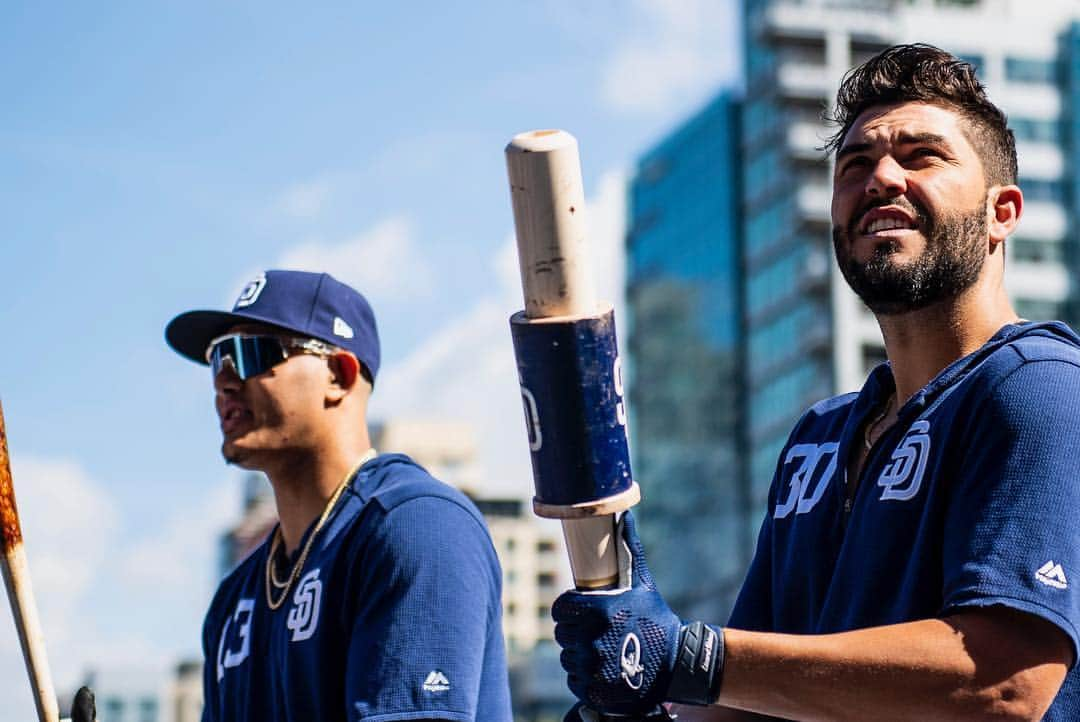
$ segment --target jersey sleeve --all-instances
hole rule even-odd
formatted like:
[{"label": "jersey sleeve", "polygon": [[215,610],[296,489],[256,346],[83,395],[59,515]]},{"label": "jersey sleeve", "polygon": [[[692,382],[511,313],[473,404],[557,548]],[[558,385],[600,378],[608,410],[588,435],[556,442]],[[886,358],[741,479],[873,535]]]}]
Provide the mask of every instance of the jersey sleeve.
[{"label": "jersey sleeve", "polygon": [[367,722],[432,719],[467,722],[478,719],[478,702],[485,655],[490,633],[499,634],[501,575],[489,537],[479,520],[453,501],[436,497],[419,497],[397,505],[386,513],[356,563],[364,566],[357,578],[364,580],[351,590],[356,604],[346,667],[346,692],[351,720]]},{"label": "jersey sleeve", "polygon": [[1063,360],[1041,360],[1022,364],[991,389],[974,416],[965,449],[945,511],[943,553],[943,613],[970,606],[1003,605],[1044,618],[1064,630],[1077,650],[1080,607],[1080,461],[1080,368]]}]

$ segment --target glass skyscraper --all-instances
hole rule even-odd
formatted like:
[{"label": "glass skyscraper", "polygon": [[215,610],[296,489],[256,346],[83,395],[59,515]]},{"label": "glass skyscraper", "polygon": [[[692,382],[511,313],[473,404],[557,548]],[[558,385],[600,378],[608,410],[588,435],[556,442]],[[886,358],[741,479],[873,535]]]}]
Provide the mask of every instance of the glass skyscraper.
[{"label": "glass skyscraper", "polygon": [[[741,331],[740,280],[738,161],[738,103],[722,94],[640,159],[630,194],[631,222],[628,228],[627,296],[630,313],[630,409],[637,409],[631,430],[635,475],[641,481],[645,502],[638,509],[644,542],[665,594],[682,614],[715,619],[729,601],[715,598],[716,588],[732,588],[742,577],[746,559],[738,555],[717,557],[716,549],[746,550],[741,523],[746,507],[739,435],[741,396]],[[701,570],[713,584],[702,584],[692,571],[682,575],[683,570]]]},{"label": "glass skyscraper", "polygon": [[1076,326],[1080,177],[1080,2],[1029,3],[1018,0],[747,0],[743,7],[744,89],[738,96],[726,92],[642,156],[632,183],[628,240],[632,438],[636,471],[647,497],[641,508],[643,535],[661,588],[681,615],[695,616],[681,601],[718,612],[705,618],[723,620],[750,553],[780,449],[801,412],[817,399],[859,388],[870,368],[885,358],[877,323],[847,287],[833,261],[830,236],[831,161],[820,149],[832,130],[821,121],[845,72],[888,46],[904,42],[931,42],[973,63],[1016,134],[1025,210],[1017,233],[1007,242],[1006,284],[1019,314],[1030,319],[1061,318]]}]

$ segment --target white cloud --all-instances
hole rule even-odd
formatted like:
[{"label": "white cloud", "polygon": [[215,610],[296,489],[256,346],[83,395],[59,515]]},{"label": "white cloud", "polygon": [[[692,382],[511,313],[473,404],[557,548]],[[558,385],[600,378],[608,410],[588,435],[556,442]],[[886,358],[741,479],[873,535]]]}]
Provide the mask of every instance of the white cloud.
[{"label": "white cloud", "polygon": [[392,217],[351,238],[335,243],[314,240],[302,243],[284,252],[274,267],[314,271],[327,271],[343,282],[364,289],[365,295],[376,297],[383,301],[401,298],[412,299],[429,295],[433,273],[430,264],[415,242],[411,224],[406,218]]},{"label": "white cloud", "polygon": [[331,197],[333,190],[333,185],[328,178],[318,178],[310,181],[295,184],[284,191],[279,198],[278,205],[281,212],[293,217],[303,219],[312,219],[318,217],[325,209]]},{"label": "white cloud", "polygon": [[[33,591],[40,615],[54,679],[58,685],[69,683],[79,671],[79,661],[87,656],[87,638],[83,625],[87,616],[83,609],[85,601],[93,594],[95,581],[106,562],[116,526],[117,514],[114,502],[106,490],[74,462],[15,455],[12,459],[12,469]],[[32,702],[13,624],[2,624],[0,630],[0,699],[5,699],[5,717],[13,719],[32,719]],[[15,709],[8,708],[9,699]]]},{"label": "white cloud", "polygon": [[603,74],[602,93],[607,102],[620,111],[654,112],[695,100],[736,74],[738,58],[737,49],[724,39],[738,18],[736,3],[711,0],[634,0],[630,11],[648,32],[627,34],[608,59]]},{"label": "white cloud", "polygon": [[[212,588],[218,534],[239,509],[239,483],[222,484],[221,490],[190,506],[179,508],[143,537],[122,538],[119,511],[109,491],[73,461],[14,455],[12,468],[32,583],[57,693],[68,694],[88,670],[98,670],[98,689],[137,686],[151,690],[176,660],[179,650],[172,647],[170,630],[189,628],[185,650],[197,650],[199,624]],[[4,700],[4,719],[34,719],[33,703],[13,624],[0,623],[0,699]]]},{"label": "white cloud", "polygon": [[13,458],[13,475],[33,584],[45,625],[53,631],[67,627],[67,617],[82,596],[89,591],[97,570],[105,560],[109,542],[115,530],[117,518],[114,502],[102,486],[93,480],[74,462],[21,456]]},{"label": "white cloud", "polygon": [[153,590],[153,594],[174,597],[185,594],[197,608],[207,602],[207,587],[211,578],[207,571],[216,567],[217,540],[222,531],[235,521],[241,509],[240,484],[231,482],[219,486],[215,491],[190,506],[179,509],[152,534],[129,546],[116,562],[125,584],[133,590]]},{"label": "white cloud", "polygon": [[[523,306],[515,243],[510,237],[490,259],[491,291],[449,322],[401,362],[385,368],[381,373],[379,388],[373,398],[372,414],[376,418],[419,416],[462,420],[474,426],[477,432],[479,461],[487,476],[485,492],[519,496],[531,495],[532,483],[508,318]],[[620,172],[611,172],[602,177],[596,195],[587,201],[589,244],[598,297],[616,304],[617,317],[621,317],[624,256],[623,251],[625,199],[625,176]]]}]

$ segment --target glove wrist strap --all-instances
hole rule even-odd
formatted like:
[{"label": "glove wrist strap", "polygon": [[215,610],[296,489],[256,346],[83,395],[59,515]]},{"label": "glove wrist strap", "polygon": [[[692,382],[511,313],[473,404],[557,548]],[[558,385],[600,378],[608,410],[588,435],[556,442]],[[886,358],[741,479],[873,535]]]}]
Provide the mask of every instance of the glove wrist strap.
[{"label": "glove wrist strap", "polygon": [[724,656],[724,639],[722,630],[699,621],[681,627],[679,637],[679,643],[673,675],[666,697],[669,701],[699,705],[709,705],[715,702],[719,694]]}]

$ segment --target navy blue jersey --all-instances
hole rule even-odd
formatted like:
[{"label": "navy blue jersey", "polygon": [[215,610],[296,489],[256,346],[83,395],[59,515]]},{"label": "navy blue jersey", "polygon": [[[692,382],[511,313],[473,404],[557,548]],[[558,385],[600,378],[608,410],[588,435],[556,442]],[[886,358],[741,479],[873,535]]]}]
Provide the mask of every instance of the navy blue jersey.
[{"label": "navy blue jersey", "polygon": [[[864,443],[859,428],[882,407],[895,385],[888,363],[875,368],[861,391],[820,402],[802,416],[780,455],[754,559],[728,626],[742,629],[807,634],[829,633],[944,616],[963,608],[1001,605],[1042,617],[1063,630],[1077,647],[1080,616],[1080,420],[1080,338],[1060,323],[1008,325],[976,352],[951,364],[900,409],[897,422],[871,448],[853,496],[849,498],[846,468],[853,444]],[[1080,677],[1074,664],[1045,720],[1080,720]]]},{"label": "navy blue jersey", "polygon": [[203,722],[383,722],[424,719],[509,722],[511,714],[501,627],[501,571],[482,517],[463,494],[434,479],[404,455],[383,455],[361,467],[320,531],[284,606],[272,612],[266,601],[265,579],[268,543],[264,543],[223,580],[213,600],[203,629],[205,708]]}]

